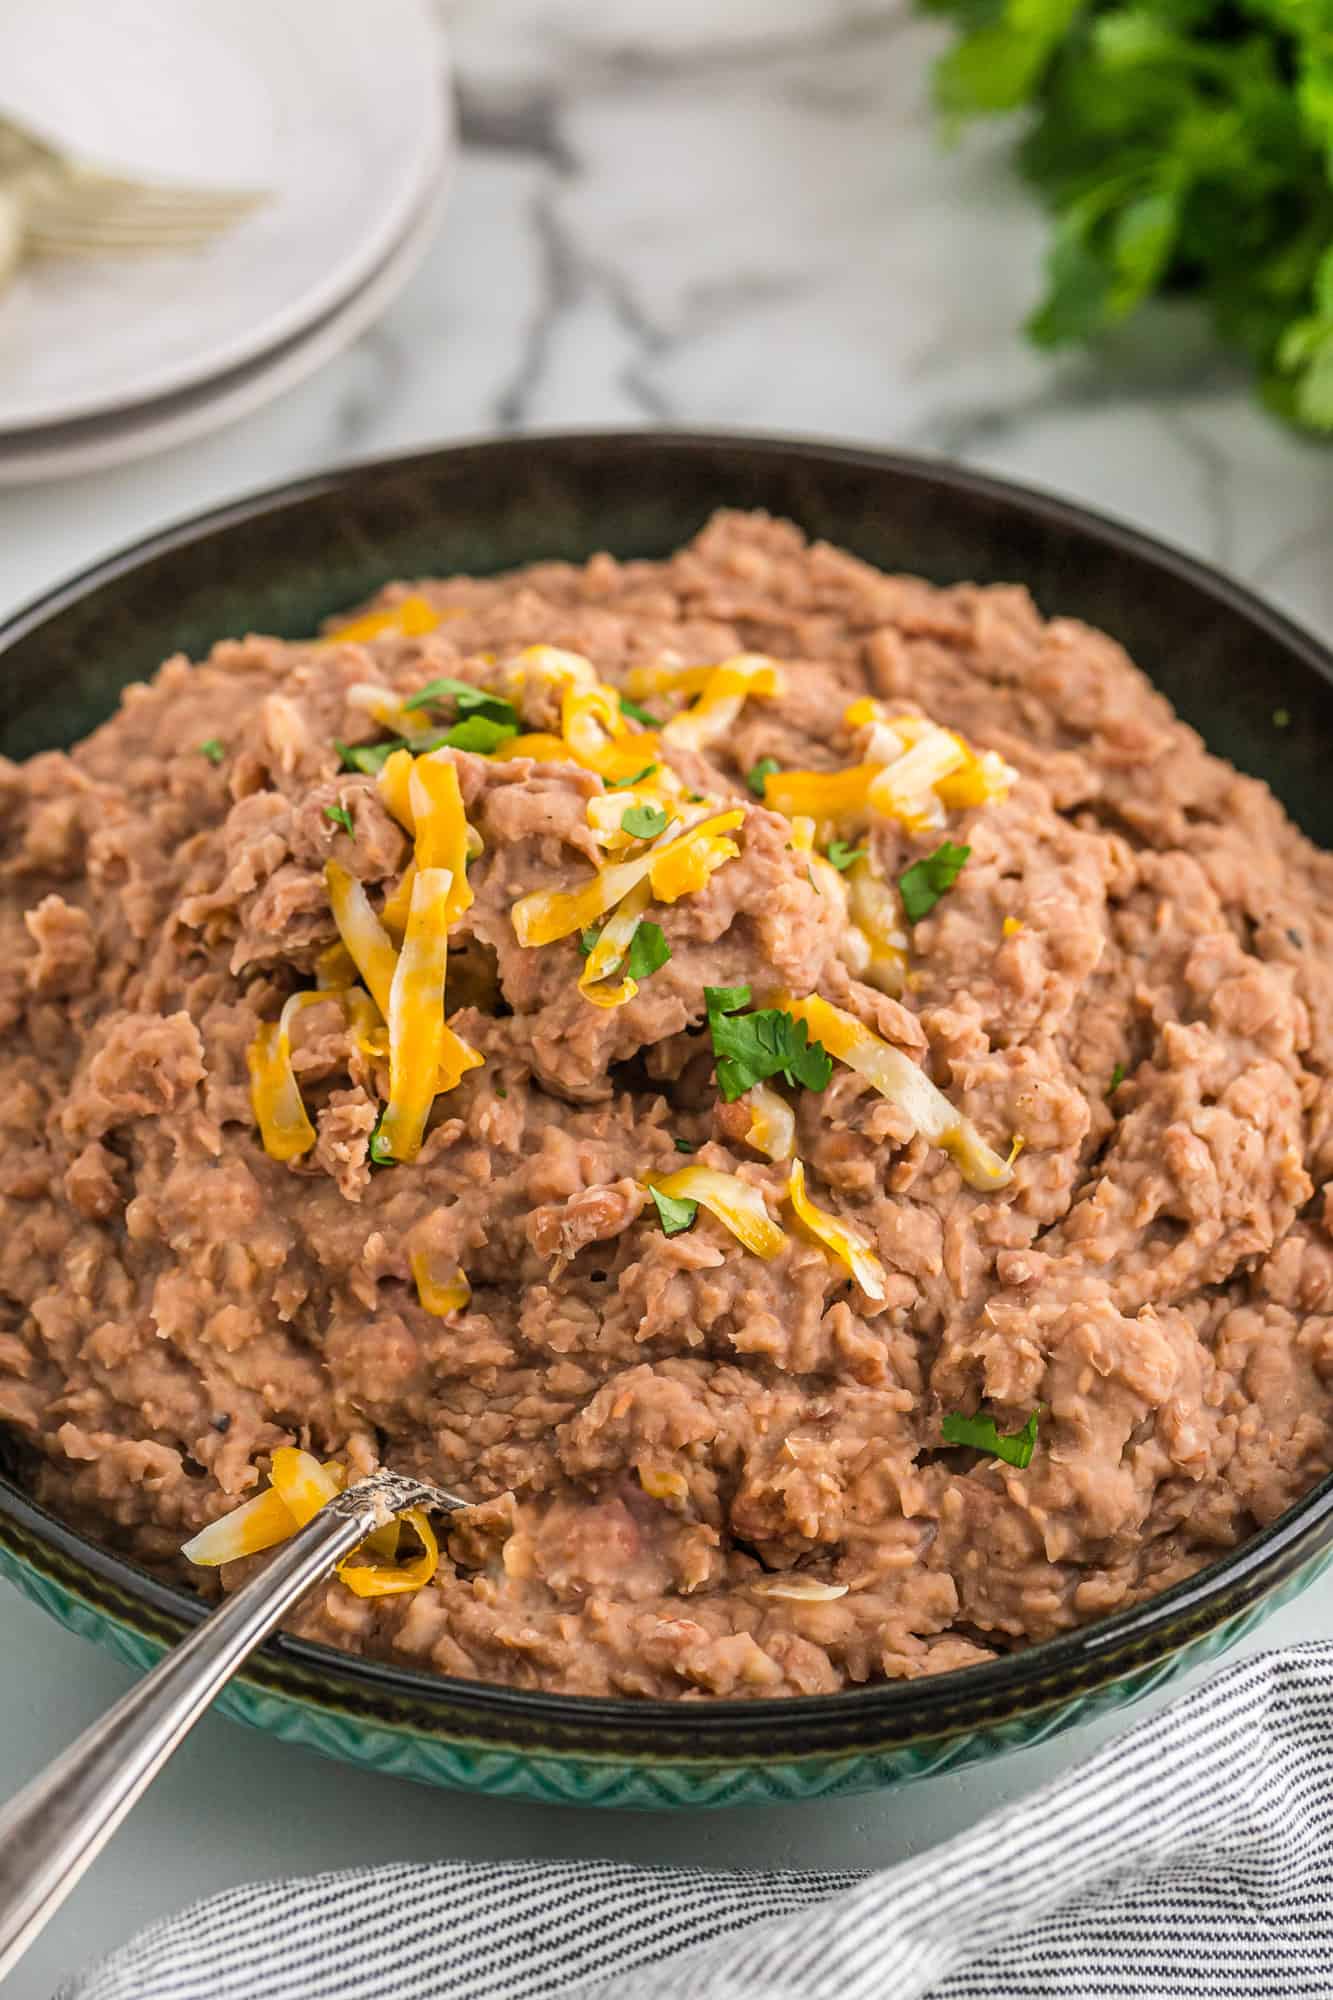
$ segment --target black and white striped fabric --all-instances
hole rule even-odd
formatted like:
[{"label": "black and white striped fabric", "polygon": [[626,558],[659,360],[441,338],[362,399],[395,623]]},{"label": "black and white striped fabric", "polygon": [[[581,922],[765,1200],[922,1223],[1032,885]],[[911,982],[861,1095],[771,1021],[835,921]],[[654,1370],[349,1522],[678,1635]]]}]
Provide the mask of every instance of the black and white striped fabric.
[{"label": "black and white striped fabric", "polygon": [[654,1871],[609,1863],[399,1865],[226,1892],[153,1927],[63,1990],[58,2000],[352,2000],[908,2000],[1303,2000],[1333,1991],[1333,1641],[1258,1656],[1227,1671],[1110,1744],[1084,1765],[914,1861],[871,1876]]}]

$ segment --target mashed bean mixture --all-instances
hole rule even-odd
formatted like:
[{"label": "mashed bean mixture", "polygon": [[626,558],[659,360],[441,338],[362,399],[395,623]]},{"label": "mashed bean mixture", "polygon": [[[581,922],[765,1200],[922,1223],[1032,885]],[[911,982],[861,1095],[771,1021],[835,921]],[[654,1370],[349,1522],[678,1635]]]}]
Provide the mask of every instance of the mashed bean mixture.
[{"label": "mashed bean mixture", "polygon": [[[180,1544],[265,1487],[271,1452],[296,1444],[357,1474],[387,1462],[484,1503],[456,1520],[427,1587],[368,1599],[334,1581],[299,1629],[352,1650],[530,1688],[646,1695],[793,1695],[962,1667],[1131,1604],[1199,1568],[1286,1509],[1329,1468],[1333,1381],[1331,860],[1294,831],[1268,789],[1208,754],[1110,639],[1066,618],[1043,623],[1022,588],[932,587],[881,573],[768,517],[724,514],[667,562],[541,564],[516,575],[389,586],[377,635],[295,645],[255,636],[167,664],[84,744],[0,768],[0,1120],[0,1415],[28,1446],[37,1496],[95,1537],[207,1589]],[[419,1155],[380,1167],[371,1152],[390,1086],[384,1041],[333,994],[291,1013],[292,1068],[314,1143],[273,1159],[259,1129],[246,1053],[338,943],[326,863],[402,914],[412,838],[355,752],[390,733],[348,689],[375,682],[405,698],[442,675],[513,699],[540,757],[446,749],[473,833],[470,905],[448,930],[450,1024],[481,1061],[436,1097]],[[670,952],[620,1005],[594,1004],[580,987],[597,927],[524,946],[512,910],[524,895],[577,891],[608,866],[603,778],[559,753],[560,675],[513,668],[532,645],[582,654],[607,684],[759,654],[780,665],[778,692],[744,694],[716,741],[649,739],[685,814],[739,809],[729,854],[643,913]],[[722,1095],[703,989],[747,988],[749,1012],[816,994],[935,1084],[1005,1170],[987,1177],[834,1049],[823,1088],[770,1075],[766,1099]],[[846,719],[867,694],[888,718],[925,716],[1012,766],[1013,780],[974,804],[942,784],[927,819],[857,806],[809,821],[772,808],[773,774],[865,771],[880,723]],[[647,1182],[696,1166],[756,1191],[768,1254],[748,1249],[708,1205],[659,1208]],[[948,841],[969,855],[913,924],[895,885]],[[859,1231],[857,1268],[792,1205],[793,1156],[818,1213]],[[1028,1464],[957,1439],[960,1417],[1036,1440]],[[690,682],[641,700],[659,723],[700,701]],[[857,893],[897,918],[899,944],[851,920]],[[755,1101],[795,1129],[764,1150]]]}]

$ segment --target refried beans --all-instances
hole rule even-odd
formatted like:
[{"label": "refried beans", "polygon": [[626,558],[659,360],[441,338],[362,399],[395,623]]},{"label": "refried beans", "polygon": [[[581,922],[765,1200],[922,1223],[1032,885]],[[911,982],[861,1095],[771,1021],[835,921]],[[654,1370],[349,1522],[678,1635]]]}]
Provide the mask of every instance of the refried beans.
[{"label": "refried beans", "polygon": [[181,1545],[269,1489],[274,1453],[294,1448],[352,1478],[386,1463],[480,1503],[447,1523],[429,1582],[369,1596],[332,1580],[295,1628],[345,1649],[533,1689],[654,1696],[808,1694],[965,1667],[1134,1603],[1202,1567],[1292,1505],[1332,1462],[1333,862],[1295,830],[1268,789],[1209,754],[1111,639],[1070,619],[1041,620],[1025,590],[888,576],[767,516],[724,513],[668,561],[545,563],[506,576],[399,583],[317,641],[227,640],[200,663],[174,657],[75,749],[4,763],[0,899],[0,1407],[39,1499],[94,1538],[206,1591],[233,1584],[261,1555],[205,1571]]}]

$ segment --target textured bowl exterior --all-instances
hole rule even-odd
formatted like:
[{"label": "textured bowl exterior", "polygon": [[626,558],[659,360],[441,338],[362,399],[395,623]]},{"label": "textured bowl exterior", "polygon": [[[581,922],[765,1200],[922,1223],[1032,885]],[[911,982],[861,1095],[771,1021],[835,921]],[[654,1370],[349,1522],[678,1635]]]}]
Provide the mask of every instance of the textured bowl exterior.
[{"label": "textured bowl exterior", "polygon": [[[178,648],[197,655],[216,638],[251,629],[295,638],[391,577],[492,570],[549,555],[578,561],[602,546],[623,557],[664,554],[693,534],[716,504],[769,508],[883,566],[947,580],[1026,581],[1044,612],[1077,615],[1117,635],[1215,750],[1267,780],[1314,839],[1333,847],[1333,790],[1325,777],[1333,727],[1333,659],[1310,637],[1219,575],[1126,529],[1044,496],[930,462],[791,441],[630,433],[499,440],[347,469],[226,508],[115,556],[10,620],[0,633],[0,750],[15,757],[76,740],[113,710],[119,690]],[[655,1809],[788,1802],[856,1792],[947,1771],[1038,1740],[1140,1696],[1222,1653],[1333,1561],[1333,1477],[1248,1543],[1156,1599],[1006,1658],[943,1676],[795,1700],[642,1702],[539,1695],[388,1666],[282,1636],[268,1642],[218,1700],[232,1718],[336,1758],[455,1789],[550,1802]],[[28,1499],[19,1465],[0,1475],[0,1573],[63,1624],[142,1671],[206,1613],[199,1601],[90,1542]]]}]

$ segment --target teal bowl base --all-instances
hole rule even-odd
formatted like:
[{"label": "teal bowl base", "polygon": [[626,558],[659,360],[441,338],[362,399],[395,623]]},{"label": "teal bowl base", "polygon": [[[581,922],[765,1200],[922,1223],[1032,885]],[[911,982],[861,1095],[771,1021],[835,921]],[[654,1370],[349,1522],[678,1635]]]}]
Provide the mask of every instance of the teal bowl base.
[{"label": "teal bowl base", "polygon": [[[1001,1753],[1033,1746],[1111,1710],[1131,1705],[1195,1667],[1218,1658],[1329,1569],[1333,1550],[1324,1550],[1256,1603],[1141,1669],[984,1727],[871,1751],[772,1759],[751,1766],[730,1761],[634,1762],[624,1758],[509,1751],[349,1715],[310,1699],[273,1691],[242,1675],[218,1696],[217,1709],[232,1720],[332,1758],[421,1783],[488,1796],[552,1804],[654,1811],[785,1804],[864,1793],[958,1770]],[[162,1656],[164,1646],[115,1618],[0,1545],[0,1574],[66,1628],[144,1673]]]}]

